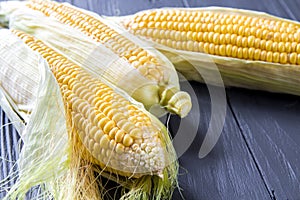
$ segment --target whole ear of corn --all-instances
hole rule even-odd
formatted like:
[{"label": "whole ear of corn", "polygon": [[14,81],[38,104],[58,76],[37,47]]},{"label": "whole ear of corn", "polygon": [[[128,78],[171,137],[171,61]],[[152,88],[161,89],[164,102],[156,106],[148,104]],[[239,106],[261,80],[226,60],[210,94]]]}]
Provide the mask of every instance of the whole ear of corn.
[{"label": "whole ear of corn", "polygon": [[[63,184],[55,187],[68,189],[68,184],[78,186],[75,193],[70,193],[69,199],[78,199],[87,198],[90,189],[97,196],[97,182],[93,179],[94,169],[89,163],[90,161],[101,168],[100,174],[112,179],[127,188],[129,192],[124,194],[123,198],[134,199],[143,199],[156,198],[169,199],[176,184],[177,169],[176,155],[166,129],[161,122],[144,110],[142,106],[131,99],[123,92],[108,83],[103,83],[63,56],[49,47],[41,41],[29,35],[19,31],[13,30],[14,34],[25,42],[24,43],[34,51],[38,52],[47,62],[59,86],[65,109],[70,147],[69,161],[63,161],[61,168],[74,162],[78,172],[70,171],[76,175],[70,175],[72,184],[66,181],[70,179],[54,180],[54,185],[63,182]],[[16,187],[16,191],[11,191],[9,197],[19,197],[19,191],[23,192],[36,184],[43,183],[42,178],[48,179],[53,176],[38,177],[31,175],[37,179],[31,178],[32,183],[21,178]],[[52,155],[45,155],[47,163],[52,166],[56,161],[51,161]],[[26,165],[28,173],[39,169]],[[35,132],[26,134],[37,134],[41,130],[31,130]],[[28,177],[28,174],[21,174],[21,177]],[[25,156],[23,162],[29,162]],[[82,161],[76,156],[82,156]],[[10,86],[17,88],[17,84]],[[33,148],[36,142],[32,141]],[[52,135],[46,134],[50,139]],[[20,48],[25,45],[20,44]],[[65,196],[68,192],[63,192]]]},{"label": "whole ear of corn", "polygon": [[[242,10],[227,8],[212,7],[210,8],[194,8],[190,9],[178,8],[174,9],[170,8],[144,11],[121,19],[116,19],[127,29],[133,33],[151,42],[155,43],[155,47],[161,50],[173,63],[178,71],[184,74],[189,80],[204,81],[197,71],[201,71],[204,74],[214,70],[211,65],[216,63],[226,86],[234,86],[300,95],[299,80],[298,75],[300,71],[300,23],[280,18],[263,13],[246,10]],[[216,84],[216,80],[211,79],[211,83]]]},{"label": "whole ear of corn", "polygon": [[94,158],[96,163],[100,164],[103,168],[112,169],[119,174],[127,176],[140,177],[141,175],[154,174],[161,176],[167,160],[163,142],[165,135],[161,134],[161,131],[165,131],[162,124],[155,120],[151,116],[135,105],[132,104],[122,96],[116,93],[108,86],[91,76],[79,67],[64,58],[64,57],[47,46],[42,42],[25,33],[17,31],[12,31],[32,49],[41,54],[49,64],[54,75],[60,87],[65,104],[67,114],[71,116],[71,126],[75,129],[79,136],[80,140]]},{"label": "whole ear of corn", "polygon": [[[166,58],[153,48],[145,47],[143,42],[139,41],[136,37],[126,34],[123,30],[119,30],[116,24],[108,23],[105,19],[90,12],[84,11],[66,4],[61,4],[50,1],[31,1],[25,3],[30,9],[23,9],[13,13],[10,19],[10,27],[21,30],[34,35],[61,51],[68,57],[97,76],[105,78],[128,93],[135,99],[143,103],[148,110],[153,111],[159,106],[164,108],[183,117],[187,115],[191,108],[191,100],[188,94],[179,90],[178,76],[172,64]],[[40,13],[45,14],[44,18]]]}]

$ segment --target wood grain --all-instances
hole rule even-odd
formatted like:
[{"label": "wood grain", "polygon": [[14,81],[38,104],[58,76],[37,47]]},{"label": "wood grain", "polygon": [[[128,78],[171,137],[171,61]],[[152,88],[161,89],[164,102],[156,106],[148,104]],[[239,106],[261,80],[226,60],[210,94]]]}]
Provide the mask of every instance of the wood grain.
[{"label": "wood grain", "polygon": [[[6,116],[0,107],[0,122],[1,126],[0,131],[0,169],[1,171],[0,176],[0,180],[2,180],[9,176],[8,175],[10,171],[15,171],[17,170],[16,161],[17,160],[19,156],[18,155],[19,150],[18,149],[20,148],[19,141],[20,138],[18,134],[11,123]],[[6,186],[7,187],[14,185],[15,179],[10,179],[10,180]],[[5,189],[4,188],[0,188],[0,199],[2,199],[5,192],[1,190]]]},{"label": "wood grain", "polygon": [[[184,5],[181,0],[145,0],[109,0],[111,1],[103,0],[89,0],[91,6],[91,10],[103,15],[113,16],[126,15],[133,14],[137,12],[145,9],[165,7],[175,7],[173,6],[179,7],[183,7]],[[82,1],[80,0],[76,0],[75,5],[80,2]]]},{"label": "wood grain", "polygon": [[187,0],[189,6],[192,7],[197,7],[216,6],[220,6],[244,9],[266,12],[280,17],[289,18],[296,20],[296,15],[292,14],[290,13],[294,13],[299,10],[300,3],[299,1],[289,0],[257,0],[245,1],[233,0],[229,1],[209,0],[204,0],[200,1],[196,0]]},{"label": "wood grain", "polygon": [[276,94],[271,94],[254,91],[246,91],[238,89],[234,89],[227,92],[229,97],[231,106],[234,112],[237,121],[249,148],[258,166],[260,172],[270,192],[274,193],[276,199],[300,199],[300,150],[299,146],[300,140],[300,97]]},{"label": "wood grain", "polygon": [[[211,101],[206,86],[192,81],[192,86],[196,94],[199,103],[201,120],[200,119],[198,133],[191,146],[179,160],[182,167],[181,174],[179,177],[179,183],[183,190],[182,192],[185,198],[189,200],[211,200],[232,199],[236,200],[241,199],[245,200],[256,199],[271,199],[263,181],[260,176],[259,172],[242,136],[240,130],[235,121],[229,108],[228,110],[226,120],[222,134],[217,144],[211,152],[205,158],[201,159],[198,156],[199,150],[208,127],[210,116]],[[171,120],[171,131],[176,132],[179,120],[177,117],[173,116]],[[174,199],[181,199],[177,191],[174,196]],[[191,112],[198,112],[194,110]]]}]

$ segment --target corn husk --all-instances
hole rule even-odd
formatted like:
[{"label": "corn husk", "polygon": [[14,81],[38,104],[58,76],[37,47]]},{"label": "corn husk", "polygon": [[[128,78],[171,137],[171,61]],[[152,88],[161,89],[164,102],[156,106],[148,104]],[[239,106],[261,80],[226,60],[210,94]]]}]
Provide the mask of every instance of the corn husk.
[{"label": "corn husk", "polygon": [[[24,47],[23,42],[16,38],[11,35],[10,31],[4,29],[0,29],[1,33],[0,44],[0,81],[1,101],[3,101],[2,106],[4,110],[8,115],[12,121],[16,126],[17,129],[20,133],[23,128],[21,128],[22,124],[28,121],[28,118],[34,106],[37,96],[38,89],[38,85],[40,77],[38,66],[39,55],[37,53],[33,53],[28,47]],[[16,85],[19,87],[12,87],[12,85]]]},{"label": "corn husk", "polygon": [[[300,66],[298,65],[273,63],[261,61],[256,61],[234,58],[212,55],[205,53],[178,50],[156,43],[150,38],[140,37],[149,42],[149,44],[158,49],[165,55],[167,56],[174,65],[177,71],[181,73],[189,80],[204,82],[203,76],[206,76],[205,81],[207,83],[219,86],[223,84],[218,79],[213,77],[217,73],[221,73],[225,86],[241,87],[245,88],[298,95],[300,95],[300,89],[298,86],[300,82],[299,76],[300,72]],[[206,7],[204,8],[162,8],[162,10],[191,11],[206,11],[217,12],[240,15],[252,16],[260,18],[279,20],[300,26],[299,22],[294,21],[281,18],[264,13],[247,10],[218,7]],[[152,12],[151,11],[143,11],[134,15],[117,18],[109,18],[126,27],[126,24],[132,20],[136,15],[140,15],[147,12]]]},{"label": "corn husk", "polygon": [[[27,191],[34,186],[40,185],[41,189],[39,195],[36,199],[100,199],[107,193],[99,177],[103,176],[118,183],[123,190],[122,195],[122,199],[167,199],[171,198],[172,191],[177,184],[177,174],[178,168],[176,160],[176,156],[166,128],[154,117],[151,119],[161,126],[163,132],[161,136],[169,161],[162,173],[162,177],[152,175],[148,175],[137,178],[124,177],[99,168],[99,167],[81,157],[84,152],[76,146],[77,143],[76,138],[69,134],[68,121],[70,120],[64,110],[64,103],[60,93],[60,89],[45,60],[38,56],[37,66],[32,63],[31,67],[39,69],[39,80],[37,84],[38,89],[36,94],[33,92],[28,94],[34,101],[31,108],[31,112],[27,114],[27,119],[21,130],[21,138],[24,144],[17,164],[19,171],[19,175],[13,172],[4,180],[0,180],[0,188],[9,191],[4,199],[21,199],[25,197]],[[16,41],[19,47],[24,47],[27,53],[35,53],[24,44],[22,44],[9,30],[0,30],[0,35],[9,38],[2,43]],[[104,82],[135,105],[147,112],[142,105],[131,98],[128,94],[106,82]],[[17,177],[18,176],[17,183],[10,188],[4,187],[9,179]],[[6,101],[0,101],[0,107],[6,107],[5,102],[9,104],[11,99],[7,98]],[[19,111],[15,109],[8,109],[7,112],[15,113],[19,117]],[[17,54],[9,54],[11,59],[17,61]],[[12,83],[11,87],[18,88],[18,85]],[[11,77],[15,76],[14,72],[18,71],[12,71]],[[24,59],[22,62],[26,63],[29,59]],[[18,89],[22,92],[22,87]]]}]

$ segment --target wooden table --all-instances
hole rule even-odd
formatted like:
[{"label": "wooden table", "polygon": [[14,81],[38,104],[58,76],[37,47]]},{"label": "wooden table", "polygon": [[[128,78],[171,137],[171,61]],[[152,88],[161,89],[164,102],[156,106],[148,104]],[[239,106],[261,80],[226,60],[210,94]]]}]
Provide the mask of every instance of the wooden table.
[{"label": "wooden table", "polygon": [[[279,200],[300,200],[300,97],[296,96],[233,88],[226,89],[227,105],[226,121],[220,139],[212,151],[206,157],[199,159],[198,153],[209,124],[211,112],[211,102],[207,87],[202,83],[190,82],[197,95],[200,108],[200,114],[199,129],[195,139],[187,151],[179,159],[182,168],[179,178],[179,182],[186,200],[217,200],[221,199],[240,200],[262,200],[266,199]],[[267,12],[271,14],[300,21],[300,0],[253,0],[249,1],[241,0],[220,1],[212,0],[114,0],[74,0],[69,2],[80,7],[88,9],[104,15],[122,15],[131,14],[144,9],[160,7],[188,7],[221,6],[249,9]],[[18,136],[11,124],[1,128],[1,144],[0,149],[1,157],[16,161],[18,155],[16,151]],[[12,164],[3,160],[0,164],[1,171],[0,179],[6,176]],[[172,116],[170,129],[175,131],[178,118]],[[2,125],[9,123],[5,115],[2,111],[0,119]],[[177,190],[172,199],[181,199]]]}]

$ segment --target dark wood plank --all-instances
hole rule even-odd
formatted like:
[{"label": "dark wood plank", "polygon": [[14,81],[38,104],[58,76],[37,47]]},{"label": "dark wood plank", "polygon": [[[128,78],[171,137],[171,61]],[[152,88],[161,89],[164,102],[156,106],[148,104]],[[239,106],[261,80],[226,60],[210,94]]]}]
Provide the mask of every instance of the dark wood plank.
[{"label": "dark wood plank", "polygon": [[200,1],[196,0],[187,0],[190,7],[198,7],[215,6],[228,7],[244,9],[266,12],[270,14],[275,15],[280,17],[296,19],[296,17],[291,15],[291,13],[288,9],[299,12],[298,11],[299,5],[300,5],[299,1],[289,0],[276,0],[278,1],[270,0],[250,0],[252,1],[240,0],[223,1],[215,0],[204,0]]},{"label": "dark wood plank", "polygon": [[[69,0],[69,3],[72,3],[72,4],[77,6],[78,7],[85,9],[89,9],[89,1],[88,0],[84,1],[80,0],[74,0],[71,2]],[[64,1],[66,0],[61,0]]]},{"label": "dark wood plank", "polygon": [[[0,172],[1,170],[0,176],[0,180],[4,180],[8,175],[11,171],[17,171],[16,161],[18,158],[18,149],[20,148],[19,141],[20,138],[18,134],[0,107],[0,122],[1,126],[0,131]],[[11,179],[5,187],[9,187],[13,185],[17,177]],[[4,198],[5,193],[4,188],[0,188],[0,199]]]},{"label": "dark wood plank", "polygon": [[[226,120],[222,134],[217,144],[211,152],[205,158],[201,159],[198,156],[199,150],[207,130],[211,114],[211,101],[206,87],[202,84],[192,82],[192,85],[199,101],[200,115],[199,129],[196,137],[189,148],[179,160],[182,167],[181,174],[179,177],[179,183],[182,188],[185,199],[192,200],[206,200],[215,199],[213,200],[230,199],[235,200],[271,199],[269,194],[245,143],[239,128],[234,119],[229,108],[228,110]],[[171,127],[171,131],[176,132],[179,121],[179,119],[173,116],[170,121]],[[174,199],[180,199],[178,192],[174,195]],[[197,112],[196,109],[191,112]],[[185,89],[185,84],[182,88]]]},{"label": "dark wood plank", "polygon": [[300,140],[300,97],[276,94],[271,94],[254,91],[247,91],[239,89],[232,89],[227,93],[229,97],[231,105],[249,148],[255,158],[259,168],[264,178],[264,180],[270,190],[273,190],[277,199],[300,199],[300,150],[299,146]]},{"label": "dark wood plank", "polygon": [[184,5],[182,1],[180,0],[174,0],[170,1],[162,0],[142,0],[138,1],[128,0],[109,0],[111,1],[103,0],[90,0],[86,1],[78,0],[74,0],[74,5],[76,5],[83,8],[89,8],[84,4],[87,4],[84,2],[89,2],[90,9],[93,11],[103,15],[113,16],[126,15],[133,14],[141,10],[146,9],[154,8],[167,7],[175,6],[176,7],[183,7]]},{"label": "dark wood plank", "polygon": [[[194,0],[187,0],[190,7],[204,7],[213,6],[228,7],[246,9],[262,11],[265,10],[265,1],[254,0],[250,2],[251,1],[241,0],[222,1],[216,0],[200,0],[202,1]],[[266,0],[269,1],[273,1],[271,0]]]}]

